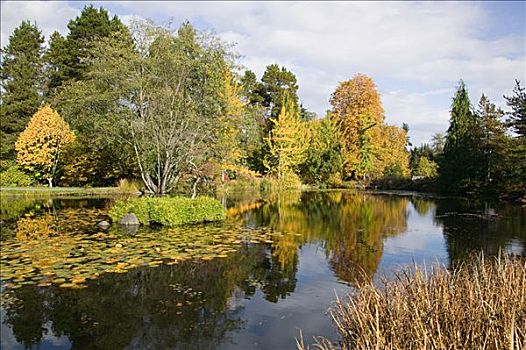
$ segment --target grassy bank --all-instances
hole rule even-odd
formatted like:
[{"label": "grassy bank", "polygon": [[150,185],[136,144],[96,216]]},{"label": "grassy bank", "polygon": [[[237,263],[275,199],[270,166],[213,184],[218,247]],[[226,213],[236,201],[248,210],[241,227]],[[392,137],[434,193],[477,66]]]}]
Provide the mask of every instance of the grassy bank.
[{"label": "grassy bank", "polygon": [[[434,270],[428,274],[421,270],[400,272],[395,279],[387,281],[379,288],[370,283],[363,284],[357,293],[346,298],[337,300],[330,312],[340,339],[338,345],[319,337],[311,348],[328,350],[371,349],[497,349],[520,350],[526,348],[526,261],[522,259],[500,258],[479,258],[450,271],[443,267]],[[298,349],[308,349],[300,342]]]},{"label": "grassy bank", "polygon": [[73,187],[55,187],[51,188],[47,187],[0,187],[0,196],[47,196],[51,195],[54,196],[90,196],[132,193],[136,191],[128,191],[118,187],[97,187],[93,188]]}]

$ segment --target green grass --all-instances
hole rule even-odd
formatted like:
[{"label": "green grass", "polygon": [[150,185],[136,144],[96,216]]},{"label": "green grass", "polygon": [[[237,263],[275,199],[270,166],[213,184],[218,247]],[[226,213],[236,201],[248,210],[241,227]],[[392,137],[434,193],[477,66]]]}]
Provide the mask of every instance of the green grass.
[{"label": "green grass", "polygon": [[127,193],[118,187],[96,187],[92,188],[74,187],[55,187],[51,188],[47,187],[0,187],[0,195],[19,196],[45,196],[49,195],[58,196],[68,196],[72,195],[79,196],[91,196],[113,194],[120,194]]}]

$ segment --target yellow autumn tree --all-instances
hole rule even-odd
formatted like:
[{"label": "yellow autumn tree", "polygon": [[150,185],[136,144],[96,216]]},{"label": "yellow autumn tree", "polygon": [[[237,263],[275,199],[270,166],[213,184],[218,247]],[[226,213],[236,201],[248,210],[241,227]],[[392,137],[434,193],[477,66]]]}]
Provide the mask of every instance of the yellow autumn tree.
[{"label": "yellow autumn tree", "polygon": [[309,146],[310,140],[310,130],[307,124],[301,120],[299,112],[293,101],[286,95],[279,115],[277,119],[269,119],[274,123],[274,127],[266,140],[269,146],[270,152],[269,156],[265,160],[265,164],[271,172],[276,172],[279,181],[283,179],[288,175],[294,175],[297,166],[306,160],[306,152]]},{"label": "yellow autumn tree", "polygon": [[215,146],[219,159],[222,176],[223,177],[225,170],[237,170],[236,164],[241,157],[241,152],[238,140],[240,131],[239,128],[241,122],[240,120],[244,111],[245,103],[241,101],[240,95],[241,93],[241,87],[228,69],[225,73],[224,97],[225,105],[223,113],[218,124],[218,138]]},{"label": "yellow autumn tree", "polygon": [[397,126],[391,125],[383,125],[380,130],[381,133],[379,141],[379,150],[376,169],[378,174],[382,176],[408,177],[410,175],[409,160],[409,154],[405,147],[407,140],[407,131]]},{"label": "yellow autumn tree", "polygon": [[364,178],[374,172],[374,165],[377,154],[377,142],[379,135],[379,126],[383,123],[384,117],[384,112],[376,86],[371,78],[362,74],[358,74],[351,79],[340,83],[331,97],[330,102],[332,106],[332,112],[339,121],[342,129],[343,141],[344,149],[342,153],[344,164],[344,173],[346,177]]},{"label": "yellow autumn tree", "polygon": [[51,188],[60,163],[61,157],[66,147],[75,140],[75,136],[66,122],[61,118],[59,114],[47,105],[38,110],[33,116],[25,130],[20,134],[15,146],[17,154],[17,163],[24,168],[33,173],[36,177],[46,179]]},{"label": "yellow autumn tree", "polygon": [[344,174],[346,178],[369,179],[383,176],[393,168],[397,174],[404,175],[408,174],[408,155],[405,149],[406,135],[404,129],[394,126],[384,125],[384,110],[374,81],[369,77],[360,73],[351,79],[340,83],[331,97],[332,113],[338,121],[342,132],[342,142],[343,146],[342,155],[344,163]]}]

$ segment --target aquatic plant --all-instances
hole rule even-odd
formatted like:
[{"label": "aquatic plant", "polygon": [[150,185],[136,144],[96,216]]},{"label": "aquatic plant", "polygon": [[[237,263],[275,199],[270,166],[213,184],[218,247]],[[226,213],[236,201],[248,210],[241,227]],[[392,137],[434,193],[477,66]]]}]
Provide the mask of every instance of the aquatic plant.
[{"label": "aquatic plant", "polygon": [[[324,338],[317,338],[313,347],[321,350],[346,349],[500,349],[518,350],[526,347],[526,263],[525,259],[505,257],[486,258],[482,256],[470,260],[451,271],[442,266],[429,272],[417,267],[412,270],[407,269],[397,274],[396,278],[384,281],[383,286],[379,288],[368,282],[362,284],[357,292],[346,299],[338,299],[330,312],[340,338],[339,343],[335,344]],[[302,339],[298,344],[298,349],[306,349]]]},{"label": "aquatic plant", "polygon": [[16,239],[10,239],[3,242],[0,257],[0,280],[4,288],[1,292],[2,298],[12,290],[28,285],[43,287],[54,285],[67,288],[84,288],[87,281],[97,279],[105,273],[124,273],[141,266],[157,267],[163,264],[172,265],[183,261],[196,259],[207,260],[226,257],[237,250],[242,244],[271,243],[278,233],[268,228],[252,229],[244,229],[234,224],[200,225],[164,228],[158,231],[144,226],[134,236],[126,235],[116,226],[107,231],[99,231],[95,223],[106,218],[105,211],[100,209],[66,209],[58,212],[53,216],[47,213],[34,217],[23,217],[19,219],[16,230]]}]

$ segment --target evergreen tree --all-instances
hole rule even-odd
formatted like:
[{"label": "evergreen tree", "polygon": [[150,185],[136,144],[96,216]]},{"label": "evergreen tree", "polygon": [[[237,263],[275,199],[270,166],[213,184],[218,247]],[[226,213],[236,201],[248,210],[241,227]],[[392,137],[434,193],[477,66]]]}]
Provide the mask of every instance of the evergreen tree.
[{"label": "evergreen tree", "polygon": [[511,112],[508,114],[510,119],[509,124],[521,139],[526,139],[526,92],[524,87],[521,87],[519,80],[516,80],[516,85],[513,91],[514,95],[509,97],[503,96],[507,101],[507,105],[511,108]]},{"label": "evergreen tree", "polygon": [[264,101],[263,90],[263,85],[259,82],[257,80],[255,73],[247,69],[244,74],[241,78],[242,90],[242,94],[246,102],[251,105],[262,105]]},{"label": "evergreen tree", "polygon": [[436,161],[434,150],[429,144],[422,144],[421,146],[415,147],[411,149],[410,154],[409,163],[411,171],[411,175],[416,176],[423,176],[418,173],[418,169],[421,159],[425,158],[429,161]]},{"label": "evergreen tree", "polygon": [[506,134],[506,129],[502,120],[504,113],[499,109],[483,94],[480,99],[476,115],[479,121],[481,132],[480,144],[479,149],[482,157],[480,174],[482,183],[486,191],[498,191],[504,184],[508,153],[509,140]]},{"label": "evergreen tree", "polygon": [[298,90],[297,80],[295,75],[284,67],[281,67],[277,64],[268,65],[261,79],[263,87],[263,105],[268,108],[268,112],[267,116],[272,119],[278,118],[284,104],[285,95],[287,95],[288,103],[292,103],[297,110],[299,105],[297,92]]},{"label": "evergreen tree", "polygon": [[[53,34],[50,41],[50,48],[46,56],[48,68],[48,80],[49,84],[48,88],[51,90],[61,85],[66,81],[71,80],[80,80],[85,79],[88,72],[90,63],[93,57],[93,49],[98,41],[111,35],[117,32],[128,32],[127,28],[116,15],[112,19],[104,8],[97,9],[92,5],[84,7],[80,15],[68,23],[69,32],[65,39],[57,33]],[[126,39],[132,44],[131,37]]]},{"label": "evergreen tree", "polygon": [[67,49],[67,41],[61,34],[56,31],[50,36],[48,49],[44,56],[46,63],[45,71],[46,73],[46,94],[49,95],[55,88],[59,87],[62,83],[68,79],[67,73],[68,71],[68,59],[69,57]]},{"label": "evergreen tree", "polygon": [[513,91],[515,95],[508,97],[504,96],[511,111],[507,113],[509,117],[509,125],[516,136],[510,142],[510,165],[508,168],[508,175],[510,179],[510,185],[507,190],[511,192],[515,192],[520,196],[521,194],[524,202],[526,202],[526,95],[525,88],[521,86],[517,79],[516,85]]},{"label": "evergreen tree", "polygon": [[481,155],[477,146],[480,138],[480,126],[476,117],[472,111],[467,89],[463,81],[461,80],[456,92],[452,105],[450,123],[447,132],[442,161],[440,165],[441,173],[441,181],[444,190],[455,192],[469,191],[476,188],[480,172]]},{"label": "evergreen tree", "polygon": [[24,20],[14,31],[10,37],[8,45],[2,49],[2,64],[0,70],[2,91],[0,119],[1,146],[0,155],[2,159],[15,159],[14,144],[20,132],[24,129],[32,115],[36,112],[41,103],[42,97],[42,59],[44,38],[36,25]]}]

